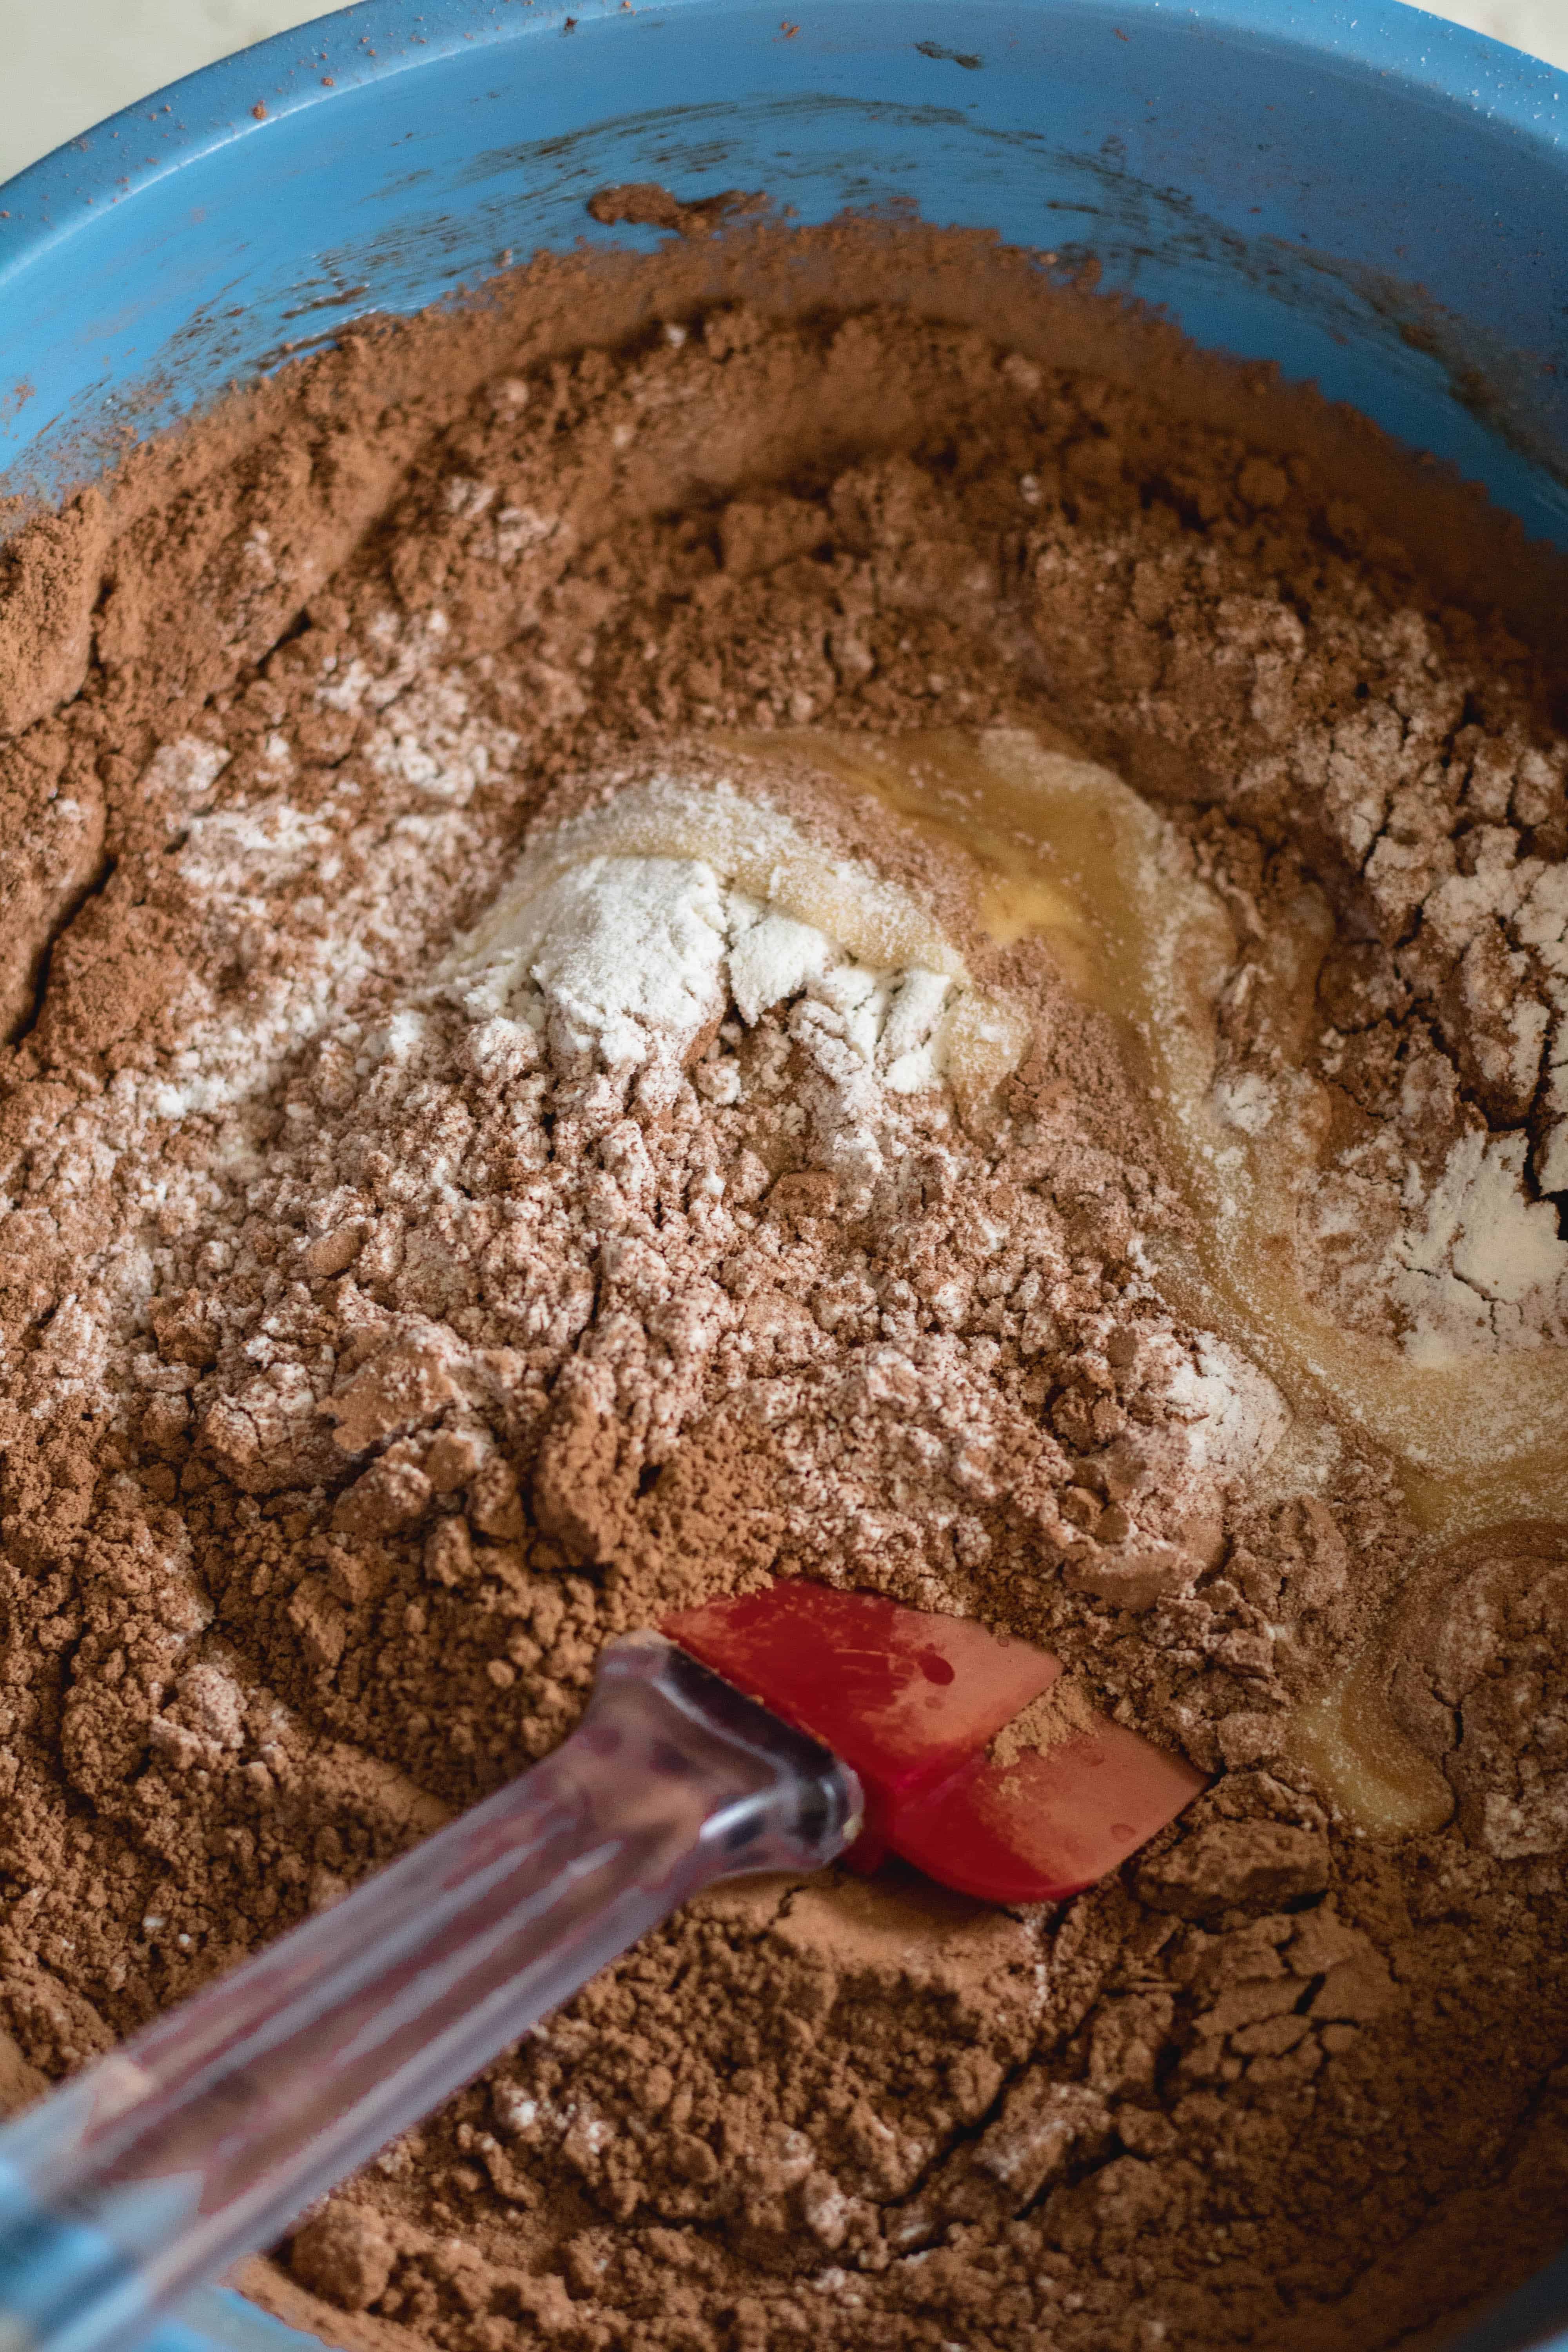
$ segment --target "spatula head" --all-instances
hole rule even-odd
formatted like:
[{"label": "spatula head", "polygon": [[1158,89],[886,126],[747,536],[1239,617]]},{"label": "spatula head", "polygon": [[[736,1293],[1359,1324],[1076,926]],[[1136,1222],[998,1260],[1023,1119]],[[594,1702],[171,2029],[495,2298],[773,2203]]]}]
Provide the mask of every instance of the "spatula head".
[{"label": "spatula head", "polygon": [[1060,1660],[1031,1644],[997,1635],[973,1622],[905,1608],[879,1595],[838,1591],[793,1579],[735,1599],[716,1601],[668,1618],[660,1629],[703,1663],[830,1747],[859,1775],[867,1796],[867,1842],[887,1844],[892,1808],[901,1799],[949,1779],[1063,1672]]},{"label": "spatula head", "polygon": [[1097,1713],[1089,1729],[1043,1750],[1026,1749],[1006,1765],[974,1757],[955,1777],[900,1809],[891,1842],[905,1859],[957,1890],[1006,1904],[1064,1898],[1103,1878],[1181,1811],[1205,1786],[1204,1776],[1134,1732]]},{"label": "spatula head", "polygon": [[890,1848],[946,1885],[997,1901],[1026,1902],[1060,1898],[1104,1876],[1184,1807],[1205,1784],[1186,1764],[1100,1715],[1083,1731],[1043,1750],[1027,1745],[1005,1766],[986,1758],[987,1744],[1063,1672],[1052,1654],[964,1621],[905,1608],[884,1598],[786,1579],[760,1592],[713,1601],[668,1618],[661,1630],[715,1671],[834,1749],[859,1776],[867,1799],[866,1831],[848,1860],[872,1869]]}]

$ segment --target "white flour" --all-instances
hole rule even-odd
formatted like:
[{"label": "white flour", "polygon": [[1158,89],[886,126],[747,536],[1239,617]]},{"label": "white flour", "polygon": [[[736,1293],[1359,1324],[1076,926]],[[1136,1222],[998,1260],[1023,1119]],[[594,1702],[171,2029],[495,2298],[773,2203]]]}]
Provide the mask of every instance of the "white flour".
[{"label": "white flour", "polygon": [[[665,1100],[704,1032],[713,1032],[731,1002],[748,1028],[781,1003],[800,999],[797,1036],[818,1068],[844,1094],[846,1112],[858,1128],[876,1117],[878,1097],[916,1094],[942,1083],[952,1057],[959,1006],[975,1007],[961,958],[895,886],[845,861],[830,861],[788,818],[752,803],[743,855],[727,796],[690,794],[668,810],[656,793],[632,813],[616,803],[607,823],[578,822],[544,835],[527,851],[490,911],[441,967],[440,982],[461,984],[469,1013],[523,1024],[545,1039],[557,1067],[584,1075],[596,1060],[648,1104]],[[932,950],[945,966],[868,960],[866,949],[910,940]],[[733,868],[759,879],[758,837],[766,843],[766,877],[794,908],[735,885]],[[857,948],[795,911],[803,899],[837,910]],[[605,854],[595,845],[604,838],[637,839],[637,854]],[[697,837],[725,862],[686,854]]]}]

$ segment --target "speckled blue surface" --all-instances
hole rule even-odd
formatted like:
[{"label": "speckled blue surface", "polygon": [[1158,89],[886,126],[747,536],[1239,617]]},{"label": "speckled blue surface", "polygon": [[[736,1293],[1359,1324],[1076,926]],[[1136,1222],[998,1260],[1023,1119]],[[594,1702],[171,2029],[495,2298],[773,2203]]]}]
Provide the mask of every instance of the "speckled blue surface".
[{"label": "speckled blue surface", "polygon": [[1486,482],[1535,531],[1568,543],[1568,76],[1401,5],[1279,0],[1184,7],[1143,0],[804,0],[789,37],[776,8],[731,0],[573,0],[575,18],[555,0],[367,0],[199,73],[73,142],[0,189],[0,487],[52,494],[119,435],[153,429],[370,309],[411,310],[491,272],[502,250],[656,241],[651,232],[598,229],[584,200],[605,181],[656,177],[690,194],[742,183],[821,221],[845,207],[903,200],[941,223],[992,226],[1022,245],[1099,256],[1107,283],[1163,304],[1200,342],[1279,362]]},{"label": "speckled blue surface", "polygon": [[[1105,284],[1160,304],[1202,344],[1278,362],[1486,483],[1537,534],[1568,541],[1568,76],[1388,0],[1226,0],[1190,7],[1150,0],[795,0],[789,15],[738,0],[367,0],[212,67],[119,116],[0,188],[0,491],[49,498],[125,445],[322,341],[366,310],[411,311],[489,276],[504,250],[656,245],[654,232],[597,227],[584,204],[605,182],[656,178],[684,194],[759,187],[807,221],[896,201],[939,223],[983,226],[1067,262],[1094,253]],[[265,2352],[307,2342],[221,2294],[163,2335],[163,2352]]]}]

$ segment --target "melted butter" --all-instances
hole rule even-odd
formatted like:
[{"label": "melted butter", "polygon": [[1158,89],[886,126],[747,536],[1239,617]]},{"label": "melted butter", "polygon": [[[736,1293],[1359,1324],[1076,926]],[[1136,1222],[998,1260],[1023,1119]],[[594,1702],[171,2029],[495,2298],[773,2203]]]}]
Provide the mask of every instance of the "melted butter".
[{"label": "melted butter", "polygon": [[[975,912],[997,943],[1045,938],[1070,985],[1135,1039],[1178,1176],[1194,1213],[1200,1239],[1187,1251],[1165,1247],[1154,1271],[1159,1290],[1174,1311],[1228,1336],[1266,1368],[1306,1423],[1348,1416],[1391,1454],[1415,1520],[1443,1540],[1521,1515],[1568,1519],[1568,1351],[1554,1348],[1417,1364],[1390,1340],[1345,1329],[1317,1308],[1298,1271],[1291,1220],[1327,1112],[1309,1077],[1296,1076],[1294,1097],[1258,1136],[1224,1122],[1211,1097],[1216,1058],[1215,1005],[1236,956],[1235,935],[1219,898],[1196,878],[1174,829],[1111,772],[1081,756],[1066,738],[996,730],[977,737],[935,730],[889,740],[813,731],[794,740],[857,790],[869,790],[925,836],[967,855],[976,871]],[[1400,1836],[1440,1826],[1453,1804],[1444,1776],[1394,1727],[1383,1698],[1387,1650],[1381,1642],[1295,1718],[1295,1747],[1346,1811],[1372,1835]],[[1322,897],[1309,890],[1267,943],[1256,1004],[1289,1068],[1309,1042],[1316,971],[1333,933]]]},{"label": "melted butter", "polygon": [[1330,1688],[1298,1710],[1290,1725],[1289,1742],[1296,1755],[1314,1771],[1328,1794],[1368,1835],[1392,1839],[1436,1831],[1447,1822],[1454,1809],[1453,1794],[1440,1769],[1409,1742],[1391,1720],[1384,1696],[1384,1660],[1381,1649],[1366,1651]]},{"label": "melted butter", "polygon": [[[1029,937],[1047,938],[1070,985],[1100,1009],[1128,1018],[1141,1010],[1133,983],[1139,959],[1140,908],[1120,884],[1134,844],[1126,821],[1146,813],[1141,801],[1118,785],[1128,806],[1108,807],[1101,785],[1118,782],[1058,736],[1049,744],[1021,732],[996,730],[978,738],[950,730],[931,730],[889,739],[814,731],[792,739],[855,789],[871,792],[918,833],[948,851],[958,848],[977,868],[976,913],[984,930],[1001,946]],[[758,737],[751,744],[763,751],[769,739]]]},{"label": "melted butter", "polygon": [[[1328,1108],[1304,1074],[1293,1080],[1294,1098],[1259,1136],[1226,1125],[1213,1103],[1216,999],[1237,956],[1234,933],[1219,898],[1194,876],[1182,842],[1164,820],[1109,770],[1021,730],[993,730],[977,738],[939,731],[891,740],[821,734],[808,739],[812,754],[980,866],[976,909],[993,936],[1005,944],[1031,933],[1047,939],[1072,985],[1136,1037],[1179,1177],[1195,1214],[1201,1237],[1189,1253],[1167,1248],[1158,1267],[1161,1290],[1177,1311],[1225,1331],[1265,1365],[1300,1412],[1349,1414],[1395,1458],[1417,1520],[1447,1538],[1500,1516],[1568,1517],[1568,1351],[1553,1348],[1416,1363],[1389,1339],[1346,1329],[1317,1308],[1297,1272],[1293,1213]],[[1286,1066],[1301,1056],[1312,1026],[1315,974],[1333,931],[1321,895],[1309,890],[1268,940],[1253,1007],[1271,1031]]]}]

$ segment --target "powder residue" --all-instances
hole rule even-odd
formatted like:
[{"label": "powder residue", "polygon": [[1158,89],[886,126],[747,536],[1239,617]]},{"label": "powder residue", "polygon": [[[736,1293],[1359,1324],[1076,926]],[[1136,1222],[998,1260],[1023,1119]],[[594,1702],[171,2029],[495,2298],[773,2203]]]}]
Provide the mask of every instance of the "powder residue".
[{"label": "powder residue", "polygon": [[[1290,1276],[1345,1322],[1414,1346],[1552,1349],[1563,1127],[1564,754],[1541,667],[1480,599],[1430,582],[1344,477],[1284,445],[1300,407],[1253,396],[1206,424],[1083,362],[1078,310],[1008,277],[1007,341],[895,308],[749,309],[685,278],[679,319],[474,365],[464,320],[437,319],[313,362],[247,422],[189,436],[156,509],[79,509],[18,550],[85,617],[5,665],[7,1055],[0,1085],[0,2097],[31,2096],[547,1751],[574,1723],[602,1642],[682,1601],[798,1573],[975,1617],[1059,1653],[1069,1689],[1214,1776],[1193,1811],[1101,1888],[1045,1912],[989,1910],[902,1874],[739,1884],[690,1906],[300,2223],[246,2282],[264,2302],[357,2351],[975,2346],[1363,2347],[1405,2339],[1523,2273],[1556,2240],[1567,2182],[1560,1530],[1432,1544],[1377,1442],[1164,1286],[1194,1222],[1140,1041],[1031,924],[988,925],[995,878],[812,756],[817,726],[913,757],[932,731],[1079,746],[1161,806],[1173,880],[1206,894],[1225,971],[1213,1076],[1238,1152],[1300,1118],[1318,1173],[1291,1194]],[[1405,1839],[1368,1836],[1291,1740],[1302,1711],[1371,1654],[1392,1721],[1453,1794],[1452,1819]],[[653,261],[627,316],[660,319],[675,264]],[[1487,1303],[1455,1338],[1449,1276]]]},{"label": "powder residue", "polygon": [[991,1741],[987,1751],[993,1761],[1004,1767],[1016,1763],[1022,1755],[1030,1752],[1044,1753],[1068,1740],[1091,1732],[1095,1716],[1092,1701],[1071,1676],[1063,1676],[1014,1717]]}]

